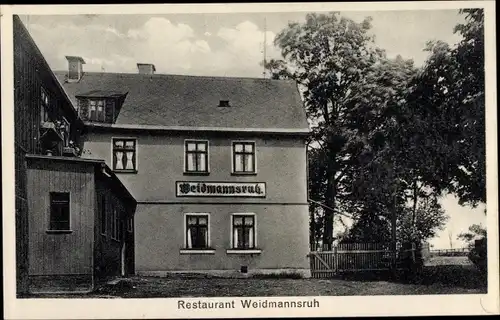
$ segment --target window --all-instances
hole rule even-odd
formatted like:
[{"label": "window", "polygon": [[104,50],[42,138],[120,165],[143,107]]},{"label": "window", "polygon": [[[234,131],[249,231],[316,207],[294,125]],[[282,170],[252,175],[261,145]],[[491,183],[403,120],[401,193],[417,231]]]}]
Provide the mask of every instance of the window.
[{"label": "window", "polygon": [[185,141],[185,172],[204,173],[208,173],[208,141]]},{"label": "window", "polygon": [[96,114],[96,101],[94,100],[90,100],[89,103],[89,119],[95,121],[97,117]]},{"label": "window", "polygon": [[50,195],[50,223],[49,230],[64,231],[70,230],[70,201],[69,193],[51,192]]},{"label": "window", "polygon": [[255,142],[233,142],[233,173],[256,173],[255,166]]},{"label": "window", "polygon": [[120,241],[121,237],[120,212],[118,208],[115,206],[113,206],[112,211],[112,222],[111,235],[112,239]]},{"label": "window", "polygon": [[255,217],[252,215],[233,215],[232,228],[233,226],[233,249],[251,249],[255,248]]},{"label": "window", "polygon": [[127,221],[127,230],[128,232],[132,232],[133,230],[133,222],[132,218],[129,218]]},{"label": "window", "polygon": [[209,245],[208,215],[204,214],[200,215],[188,214],[186,217],[186,247],[189,249],[208,249]]},{"label": "window", "polygon": [[41,87],[41,91],[40,108],[40,120],[41,122],[45,122],[50,121],[49,114],[49,97],[47,93],[43,87]]},{"label": "window", "polygon": [[230,105],[228,100],[220,100],[219,107],[230,107]]},{"label": "window", "polygon": [[101,121],[104,122],[105,120],[105,101],[103,100],[98,100],[97,103],[97,121]]},{"label": "window", "polygon": [[113,170],[123,172],[137,172],[136,146],[136,139],[113,139]]},{"label": "window", "polygon": [[104,122],[105,120],[105,101],[103,100],[95,100],[91,99],[90,101],[89,99],[89,119],[92,121],[99,121]]},{"label": "window", "polygon": [[101,195],[100,198],[100,224],[101,234],[105,235],[106,233],[107,222],[106,220],[107,216],[106,203],[106,199],[105,195]]}]

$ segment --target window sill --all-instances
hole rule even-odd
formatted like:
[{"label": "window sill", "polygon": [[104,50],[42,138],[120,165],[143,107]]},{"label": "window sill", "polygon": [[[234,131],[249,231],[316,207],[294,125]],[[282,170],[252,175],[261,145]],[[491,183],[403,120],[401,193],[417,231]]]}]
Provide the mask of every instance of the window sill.
[{"label": "window sill", "polygon": [[257,172],[232,172],[231,175],[234,176],[256,176],[257,174]]},{"label": "window sill", "polygon": [[69,234],[73,232],[73,230],[46,230],[46,233],[49,234]]},{"label": "window sill", "polygon": [[227,249],[226,252],[228,254],[261,254],[262,250],[258,249]]},{"label": "window sill", "polygon": [[121,173],[130,174],[137,174],[138,172],[138,170],[120,170],[114,169],[113,171],[114,173],[118,173],[123,174]]},{"label": "window sill", "polygon": [[206,176],[210,175],[210,172],[185,172],[182,174],[186,175],[193,176]]},{"label": "window sill", "polygon": [[178,252],[180,252],[180,254],[213,254],[215,253],[215,249],[182,249]]}]

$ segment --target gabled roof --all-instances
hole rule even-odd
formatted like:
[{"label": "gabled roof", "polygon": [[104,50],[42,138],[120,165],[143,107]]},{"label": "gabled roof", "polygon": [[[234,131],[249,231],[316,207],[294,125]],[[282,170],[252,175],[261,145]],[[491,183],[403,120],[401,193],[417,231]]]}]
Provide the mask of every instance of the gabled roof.
[{"label": "gabled roof", "polygon": [[[116,121],[116,125],[160,126],[171,127],[204,127],[282,129],[298,130],[303,132],[309,130],[304,108],[295,81],[248,78],[193,76],[156,74],[151,75],[118,73],[85,72],[80,81],[68,83],[65,79],[67,71],[55,71],[56,75],[74,102],[77,96],[94,96],[98,93],[106,92],[117,93],[126,93],[126,98]],[[221,100],[228,100],[231,107],[218,107]]]}]

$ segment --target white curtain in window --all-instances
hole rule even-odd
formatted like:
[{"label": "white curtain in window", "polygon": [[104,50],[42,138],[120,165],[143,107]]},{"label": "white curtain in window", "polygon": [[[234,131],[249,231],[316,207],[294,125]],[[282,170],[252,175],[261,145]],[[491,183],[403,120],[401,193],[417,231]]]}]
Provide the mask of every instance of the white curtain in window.
[{"label": "white curtain in window", "polygon": [[188,171],[193,171],[195,170],[194,163],[194,154],[190,153],[189,155],[188,153],[187,160],[187,165]]},{"label": "white curtain in window", "polygon": [[187,235],[187,248],[192,248],[192,239],[191,230],[188,226]]},{"label": "white curtain in window", "polygon": [[253,157],[254,156],[246,154],[248,155],[245,155],[245,170],[248,171],[253,171]]},{"label": "white curtain in window", "polygon": [[235,156],[235,166],[234,170],[237,171],[242,171],[243,169],[243,162],[242,155],[238,154],[236,155]]},{"label": "white curtain in window", "polygon": [[127,158],[126,169],[134,169],[133,160],[133,152],[127,152]]},{"label": "white curtain in window", "polygon": [[205,238],[204,246],[207,247],[208,247],[209,243],[208,242],[208,229],[205,229],[204,234],[204,240]]},{"label": "white curtain in window", "polygon": [[206,171],[205,155],[200,153],[199,155],[198,153],[198,171]]},{"label": "white curtain in window", "polygon": [[114,168],[119,169],[123,169],[123,152],[119,151],[117,151],[116,154],[116,167]]},{"label": "white curtain in window", "polygon": [[233,241],[234,241],[233,246],[233,248],[238,248],[238,244],[239,238],[238,229],[234,228],[233,230],[234,234]]},{"label": "white curtain in window", "polygon": [[253,229],[249,229],[249,248],[253,248],[254,245],[253,240],[253,235],[254,231]]}]

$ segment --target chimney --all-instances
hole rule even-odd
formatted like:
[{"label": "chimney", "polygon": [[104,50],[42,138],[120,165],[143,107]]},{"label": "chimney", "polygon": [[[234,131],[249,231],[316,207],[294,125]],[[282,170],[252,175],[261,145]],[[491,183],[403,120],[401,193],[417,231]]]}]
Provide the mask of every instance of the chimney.
[{"label": "chimney", "polygon": [[85,62],[82,57],[76,56],[66,56],[66,58],[68,62],[68,81],[71,82],[79,81],[81,78],[83,74],[83,64],[85,64]]},{"label": "chimney", "polygon": [[141,63],[137,63],[138,70],[139,74],[154,74],[156,70],[154,65],[152,64]]}]

